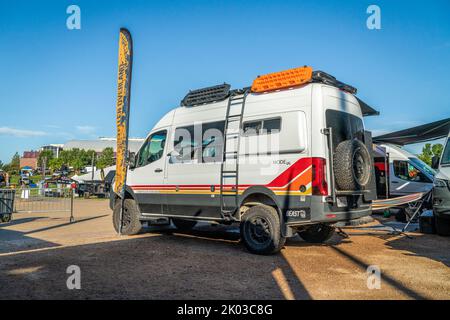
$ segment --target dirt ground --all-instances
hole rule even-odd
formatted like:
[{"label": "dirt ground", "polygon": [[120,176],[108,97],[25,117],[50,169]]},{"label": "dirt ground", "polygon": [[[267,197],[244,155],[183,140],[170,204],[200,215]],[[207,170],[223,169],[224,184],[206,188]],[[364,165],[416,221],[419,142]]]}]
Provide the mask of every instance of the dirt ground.
[{"label": "dirt ground", "polygon": [[[407,236],[389,234],[388,229],[376,222],[368,226],[361,226],[345,230],[350,236],[347,240],[336,234],[327,244],[319,245],[307,244],[297,237],[289,240],[280,254],[272,256],[259,256],[248,253],[239,241],[238,229],[234,227],[211,226],[204,223],[189,233],[180,233],[169,227],[149,227],[146,233],[132,237],[115,235],[111,221],[111,213],[106,200],[79,200],[75,201],[75,223],[69,224],[68,213],[37,214],[15,214],[11,223],[0,224],[0,299],[239,299],[450,299],[450,238],[411,232]],[[69,265],[78,265],[81,271],[81,290],[69,290],[66,285],[67,275],[66,270]],[[381,271],[381,289],[368,289],[366,269],[371,265],[377,265]]]}]

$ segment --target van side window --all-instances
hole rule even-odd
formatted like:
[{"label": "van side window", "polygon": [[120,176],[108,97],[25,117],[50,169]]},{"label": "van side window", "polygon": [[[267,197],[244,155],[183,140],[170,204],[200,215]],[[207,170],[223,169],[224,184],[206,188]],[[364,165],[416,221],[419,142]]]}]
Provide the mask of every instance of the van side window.
[{"label": "van side window", "polygon": [[177,154],[173,160],[176,162],[180,162],[189,161],[194,159],[194,155],[197,145],[194,139],[194,126],[188,126],[176,128],[175,132],[174,143],[174,149]]},{"label": "van side window", "polygon": [[449,138],[446,144],[446,146],[443,153],[442,157],[441,162],[442,165],[446,165],[450,164],[450,138]]},{"label": "van side window", "polygon": [[394,160],[393,163],[394,172],[395,176],[403,180],[411,181],[416,182],[431,182],[424,174],[409,162],[408,161],[404,161]]},{"label": "van side window", "polygon": [[[203,163],[212,162],[218,162],[222,160],[223,136],[225,122],[221,121],[208,123],[198,124],[199,127],[189,126],[176,128],[174,140],[174,149],[177,155],[171,158],[171,163],[177,163],[189,161],[196,159]],[[199,135],[198,138],[195,134]]]},{"label": "van side window", "polygon": [[163,130],[152,134],[145,142],[142,146],[138,154],[137,167],[141,167],[151,163],[158,160],[163,157],[167,131]]},{"label": "van side window", "polygon": [[273,118],[271,119],[267,119],[255,121],[249,121],[244,123],[243,126],[243,131],[245,136],[259,135],[264,134],[269,134],[276,133],[280,132],[281,128],[281,118]]},{"label": "van side window", "polygon": [[276,133],[280,131],[281,129],[281,118],[277,118],[273,119],[263,120],[263,131],[264,129],[267,134],[273,133]]}]

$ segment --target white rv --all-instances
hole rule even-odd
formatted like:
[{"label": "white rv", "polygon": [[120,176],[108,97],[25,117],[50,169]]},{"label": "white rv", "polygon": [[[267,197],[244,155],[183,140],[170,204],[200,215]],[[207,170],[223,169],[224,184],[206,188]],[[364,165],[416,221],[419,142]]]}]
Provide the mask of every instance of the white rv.
[{"label": "white rv", "polygon": [[433,209],[437,233],[441,235],[450,235],[450,133],[447,139],[446,144],[440,160],[436,158],[433,159],[433,165],[438,171],[435,177],[433,193]]},{"label": "white rv", "polygon": [[[376,196],[372,157],[368,150],[372,144],[370,133],[364,130],[363,115],[376,112],[353,95],[357,90],[320,71],[311,72],[310,78],[299,84],[286,78],[296,73],[298,68],[257,78],[251,88],[233,90],[226,84],[189,92],[178,107],[166,114],[152,129],[137,154],[130,154],[130,167],[128,172],[122,233],[131,235],[140,231],[142,222],[160,217],[171,219],[175,226],[181,229],[190,229],[199,221],[229,224],[240,223],[241,237],[247,248],[254,253],[267,254],[279,251],[288,237],[298,233],[305,241],[322,242],[330,238],[336,225],[371,214],[371,202]],[[119,230],[120,202],[117,195],[110,201],[114,212],[114,227]]]}]

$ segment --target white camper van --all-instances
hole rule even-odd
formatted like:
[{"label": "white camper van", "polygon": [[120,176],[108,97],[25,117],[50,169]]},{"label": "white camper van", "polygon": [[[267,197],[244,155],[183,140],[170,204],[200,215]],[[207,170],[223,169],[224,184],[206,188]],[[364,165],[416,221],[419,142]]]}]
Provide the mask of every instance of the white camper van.
[{"label": "white camper van", "polygon": [[[323,72],[304,67],[258,77],[251,88],[233,90],[226,84],[189,92],[178,107],[166,114],[153,128],[137,154],[130,154],[130,167],[128,171],[122,233],[131,235],[140,231],[142,222],[160,217],[170,218],[176,227],[182,229],[192,228],[199,221],[228,224],[240,223],[241,239],[252,253],[267,254],[279,251],[287,238],[297,233],[305,240],[311,242],[323,242],[333,235],[335,226],[371,214],[371,202],[376,196],[372,157],[369,151],[372,145],[371,134],[364,130],[363,115],[376,114],[374,110],[354,96],[356,89]],[[116,195],[111,202],[114,212],[114,226],[118,231],[121,200]]]},{"label": "white camper van", "polygon": [[433,208],[437,233],[441,235],[450,235],[450,135],[449,133],[440,161],[437,158],[433,158],[433,165],[438,171],[435,177],[433,193]]},{"label": "white camper van", "polygon": [[[383,197],[388,198],[406,195],[408,194],[421,192],[425,193],[429,191],[433,188],[433,181],[436,171],[421,160],[416,156],[401,148],[392,144],[383,143],[376,145],[375,152],[374,161],[377,179],[378,188],[380,192],[378,195],[379,198]],[[388,179],[379,182],[379,177],[382,173]],[[382,185],[384,181],[385,186]]]}]

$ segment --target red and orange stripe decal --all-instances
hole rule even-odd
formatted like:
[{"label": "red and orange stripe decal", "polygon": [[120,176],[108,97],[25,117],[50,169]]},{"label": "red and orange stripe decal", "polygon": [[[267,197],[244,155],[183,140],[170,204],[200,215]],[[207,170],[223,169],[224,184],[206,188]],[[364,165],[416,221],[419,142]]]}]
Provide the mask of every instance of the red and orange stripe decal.
[{"label": "red and orange stripe decal", "polygon": [[[277,195],[311,195],[312,169],[312,158],[301,158],[284,171],[268,184],[262,185],[270,189]],[[186,184],[184,185],[132,185],[131,187],[135,192],[142,193],[180,194],[220,194],[220,185],[215,185],[214,191],[211,191],[211,185],[204,185],[194,184],[190,185]],[[258,184],[240,184],[238,187],[238,193],[241,194],[250,187],[254,186],[258,186]],[[235,192],[231,189],[235,185],[224,185],[224,192]]]}]

